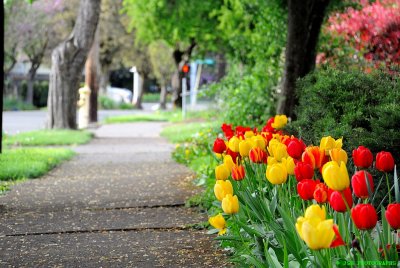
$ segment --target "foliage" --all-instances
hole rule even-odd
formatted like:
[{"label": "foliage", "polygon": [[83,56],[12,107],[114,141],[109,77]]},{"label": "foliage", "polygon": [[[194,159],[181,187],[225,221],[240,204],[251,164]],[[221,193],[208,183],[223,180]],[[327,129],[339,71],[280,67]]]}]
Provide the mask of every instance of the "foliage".
[{"label": "foliage", "polygon": [[89,131],[67,130],[38,130],[36,131],[25,132],[13,135],[9,135],[5,137],[3,141],[5,145],[34,146],[62,145],[69,145],[84,144],[90,141],[93,135]]},{"label": "foliage", "polygon": [[192,123],[183,123],[172,125],[163,129],[161,133],[161,136],[168,138],[168,140],[174,143],[181,143],[189,140],[194,139],[200,135],[201,137],[200,131],[206,129],[207,132],[210,128],[212,129],[219,125],[218,122],[194,122]]},{"label": "foliage", "polygon": [[393,65],[400,65],[400,55],[398,52],[400,49],[400,13],[398,1],[392,0],[385,0],[371,3],[367,1],[361,1],[361,8],[358,10],[353,8],[349,8],[342,12],[333,13],[329,18],[323,30],[324,36],[324,40],[318,60],[321,63],[328,63],[332,65],[340,65],[358,69],[361,65],[365,71],[371,71],[371,68],[383,66],[389,69]]},{"label": "foliage", "polygon": [[166,86],[169,84],[176,67],[174,61],[172,57],[172,48],[168,46],[168,45],[165,41],[159,40],[161,41],[156,41],[151,43],[148,48],[148,52],[153,71],[156,78],[158,82],[161,86]]},{"label": "foliage", "polygon": [[152,113],[154,114],[143,114],[125,115],[109,117],[105,118],[104,123],[108,124],[117,123],[124,123],[141,122],[162,121],[167,121],[167,117],[162,114],[156,114]]},{"label": "foliage", "polygon": [[25,102],[12,97],[5,97],[3,101],[3,110],[7,111],[26,110],[32,110],[36,109],[36,107],[30,104],[28,104]]},{"label": "foliage", "polygon": [[293,122],[291,130],[306,141],[316,145],[319,137],[327,135],[344,138],[345,148],[348,152],[353,148],[363,145],[375,152],[382,150],[390,151],[397,157],[400,153],[400,137],[398,133],[400,126],[400,111],[397,106],[400,101],[400,82],[399,77],[393,77],[383,72],[377,72],[369,75],[358,71],[340,71],[332,69],[328,69],[315,72],[307,76],[298,83],[298,93],[301,101],[297,109],[297,121]]},{"label": "foliage", "polygon": [[26,178],[35,178],[41,176],[64,160],[70,159],[74,154],[74,152],[68,149],[63,149],[59,148],[55,149],[29,148],[20,148],[18,149],[6,149],[0,156],[0,180],[14,180]]},{"label": "foliage", "polygon": [[[156,103],[160,101],[160,93],[144,93],[143,97],[142,99],[143,103]],[[171,98],[170,94],[168,95],[167,96],[167,101],[169,100],[170,102]]]},{"label": "foliage", "polygon": [[133,109],[133,105],[129,103],[123,103],[125,102],[118,103],[116,102],[112,99],[106,96],[102,95],[101,94],[98,98],[99,108],[101,109],[108,110],[117,109],[126,110]]}]

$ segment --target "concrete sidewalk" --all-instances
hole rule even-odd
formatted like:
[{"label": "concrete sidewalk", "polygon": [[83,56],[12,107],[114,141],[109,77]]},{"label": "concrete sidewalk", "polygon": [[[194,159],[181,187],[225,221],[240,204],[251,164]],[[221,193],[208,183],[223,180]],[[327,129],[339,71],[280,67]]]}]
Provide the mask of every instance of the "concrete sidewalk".
[{"label": "concrete sidewalk", "polygon": [[192,230],[189,225],[207,220],[206,216],[193,209],[184,207],[185,200],[200,190],[191,185],[193,175],[187,168],[174,162],[170,157],[173,146],[158,136],[164,123],[136,123],[119,125],[106,125],[96,131],[96,138],[89,144],[74,148],[79,153],[74,159],[62,165],[40,179],[30,180],[13,187],[11,191],[0,198],[0,267],[224,267],[228,266],[226,258],[213,244],[213,236],[207,236],[204,231]]}]

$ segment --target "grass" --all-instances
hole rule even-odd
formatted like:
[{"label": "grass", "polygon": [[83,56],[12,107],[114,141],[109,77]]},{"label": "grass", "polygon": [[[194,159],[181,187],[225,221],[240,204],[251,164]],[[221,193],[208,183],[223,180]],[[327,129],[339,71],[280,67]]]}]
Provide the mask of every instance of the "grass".
[{"label": "grass", "polygon": [[214,119],[216,113],[214,110],[196,111],[188,111],[184,120],[183,118],[181,110],[174,110],[172,111],[157,111],[153,113],[149,114],[139,114],[125,115],[109,117],[104,120],[104,123],[108,124],[117,123],[125,123],[140,122],[163,121],[173,122],[173,123],[177,122],[181,122],[187,120],[205,120],[209,121]]},{"label": "grass", "polygon": [[202,135],[198,132],[203,132],[209,130],[207,129],[212,129],[220,127],[220,122],[191,122],[193,123],[178,124],[174,124],[166,127],[162,130],[161,135],[166,138],[173,143],[181,143],[186,141],[190,141],[193,137],[197,135]]},{"label": "grass", "polygon": [[33,131],[21,133],[14,135],[10,136],[6,136],[4,140],[4,145],[10,145],[33,146],[70,145],[78,144],[82,144],[86,143],[90,141],[93,135],[89,131],[67,130],[36,130],[38,131]]},{"label": "grass", "polygon": [[15,149],[5,149],[1,155],[0,153],[0,181],[9,181],[27,178],[36,178],[46,173],[60,163],[71,158],[75,154],[72,150],[60,148],[19,148]]}]

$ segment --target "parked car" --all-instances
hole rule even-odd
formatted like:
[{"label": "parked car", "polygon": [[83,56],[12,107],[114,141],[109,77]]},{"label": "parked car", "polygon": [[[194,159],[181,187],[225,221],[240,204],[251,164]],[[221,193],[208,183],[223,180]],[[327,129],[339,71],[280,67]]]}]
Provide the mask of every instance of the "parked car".
[{"label": "parked car", "polygon": [[132,101],[132,91],[128,90],[130,89],[123,88],[111,87],[107,87],[107,97],[111,98],[113,100],[117,103],[131,103]]}]

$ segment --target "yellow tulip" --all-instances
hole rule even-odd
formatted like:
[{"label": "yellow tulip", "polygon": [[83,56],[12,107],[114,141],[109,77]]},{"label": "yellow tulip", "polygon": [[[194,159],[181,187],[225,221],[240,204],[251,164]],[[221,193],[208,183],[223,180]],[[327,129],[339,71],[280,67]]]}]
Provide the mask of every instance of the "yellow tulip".
[{"label": "yellow tulip", "polygon": [[224,161],[223,161],[225,166],[228,168],[229,172],[231,172],[233,167],[235,164],[230,155],[226,155],[225,157],[224,155]]},{"label": "yellow tulip", "polygon": [[292,175],[296,174],[294,172],[295,165],[294,160],[292,157],[289,156],[285,158],[282,158],[282,163],[286,166],[287,172],[288,174]]},{"label": "yellow tulip", "polygon": [[234,195],[233,194],[233,188],[231,182],[228,180],[217,180],[215,185],[214,187],[214,191],[216,198],[220,201],[222,201],[224,197],[228,194]]},{"label": "yellow tulip", "polygon": [[273,157],[269,156],[267,159],[267,163],[268,165],[272,165],[276,163],[278,163],[278,161]]},{"label": "yellow tulip", "polygon": [[274,163],[276,164],[268,165],[267,168],[266,173],[266,177],[270,183],[271,182],[273,184],[281,184],[286,182],[287,178],[287,172],[286,167],[284,164],[280,163]]},{"label": "yellow tulip", "polygon": [[272,127],[276,129],[284,128],[283,127],[287,124],[288,120],[288,117],[287,119],[286,115],[276,115],[274,118],[274,123],[271,124]]},{"label": "yellow tulip", "polygon": [[267,149],[269,153],[269,155],[273,155],[273,152],[278,145],[279,143],[280,145],[280,141],[275,138],[274,138],[270,140],[268,145]]},{"label": "yellow tulip", "polygon": [[252,147],[251,143],[247,140],[244,140],[239,143],[239,152],[242,157],[248,156],[249,155],[249,151],[250,151]]},{"label": "yellow tulip", "polygon": [[238,213],[239,209],[239,204],[237,196],[235,195],[232,196],[232,194],[228,194],[223,198],[221,206],[223,210],[226,214],[233,214]]},{"label": "yellow tulip", "polygon": [[228,145],[229,149],[234,152],[239,152],[239,147],[240,139],[238,137],[234,136],[229,140]]},{"label": "yellow tulip", "polygon": [[226,233],[226,223],[224,217],[223,217],[220,212],[218,215],[214,216],[209,218],[209,221],[210,225],[219,230],[219,231],[218,235],[222,235]]},{"label": "yellow tulip", "polygon": [[306,220],[302,224],[301,232],[302,234],[301,236],[309,248],[316,250],[325,248],[329,248],[335,236],[333,228],[333,219],[324,220],[320,220],[322,219],[315,217]]},{"label": "yellow tulip", "polygon": [[260,135],[255,136],[251,137],[250,141],[252,145],[253,149],[255,147],[261,148],[259,149],[265,150],[266,145],[265,143],[265,139]]},{"label": "yellow tulip", "polygon": [[222,159],[222,154],[216,153],[215,154],[216,158],[218,159]]},{"label": "yellow tulip", "polygon": [[279,143],[277,144],[271,148],[272,153],[271,155],[275,157],[278,160],[276,161],[281,161],[283,157],[284,158],[288,156],[287,150],[287,146],[285,144]]},{"label": "yellow tulip", "polygon": [[244,135],[246,139],[248,139],[254,136],[254,132],[252,131],[246,131]]},{"label": "yellow tulip", "polygon": [[332,161],[336,161],[337,163],[344,162],[346,164],[347,164],[348,158],[348,156],[345,150],[339,148],[335,148],[331,150],[330,149],[329,154],[330,156]]},{"label": "yellow tulip", "polygon": [[323,137],[320,142],[320,149],[326,150],[325,151],[325,155],[329,155],[329,151],[335,148],[336,148],[340,149],[342,146],[342,139],[338,139],[336,140],[330,136],[326,136],[328,137]]},{"label": "yellow tulip", "polygon": [[334,161],[330,161],[323,166],[322,171],[322,175],[325,182],[331,190],[341,191],[349,187],[350,186],[350,182],[348,173],[345,162],[340,162],[340,167],[338,163]]},{"label": "yellow tulip", "polygon": [[215,169],[215,175],[217,180],[225,180],[229,178],[230,172],[228,168],[225,164],[220,164],[222,165],[218,165]]},{"label": "yellow tulip", "polygon": [[310,206],[306,209],[304,217],[307,218],[318,218],[321,220],[325,220],[326,218],[326,213],[325,206],[320,206],[316,204]]}]

